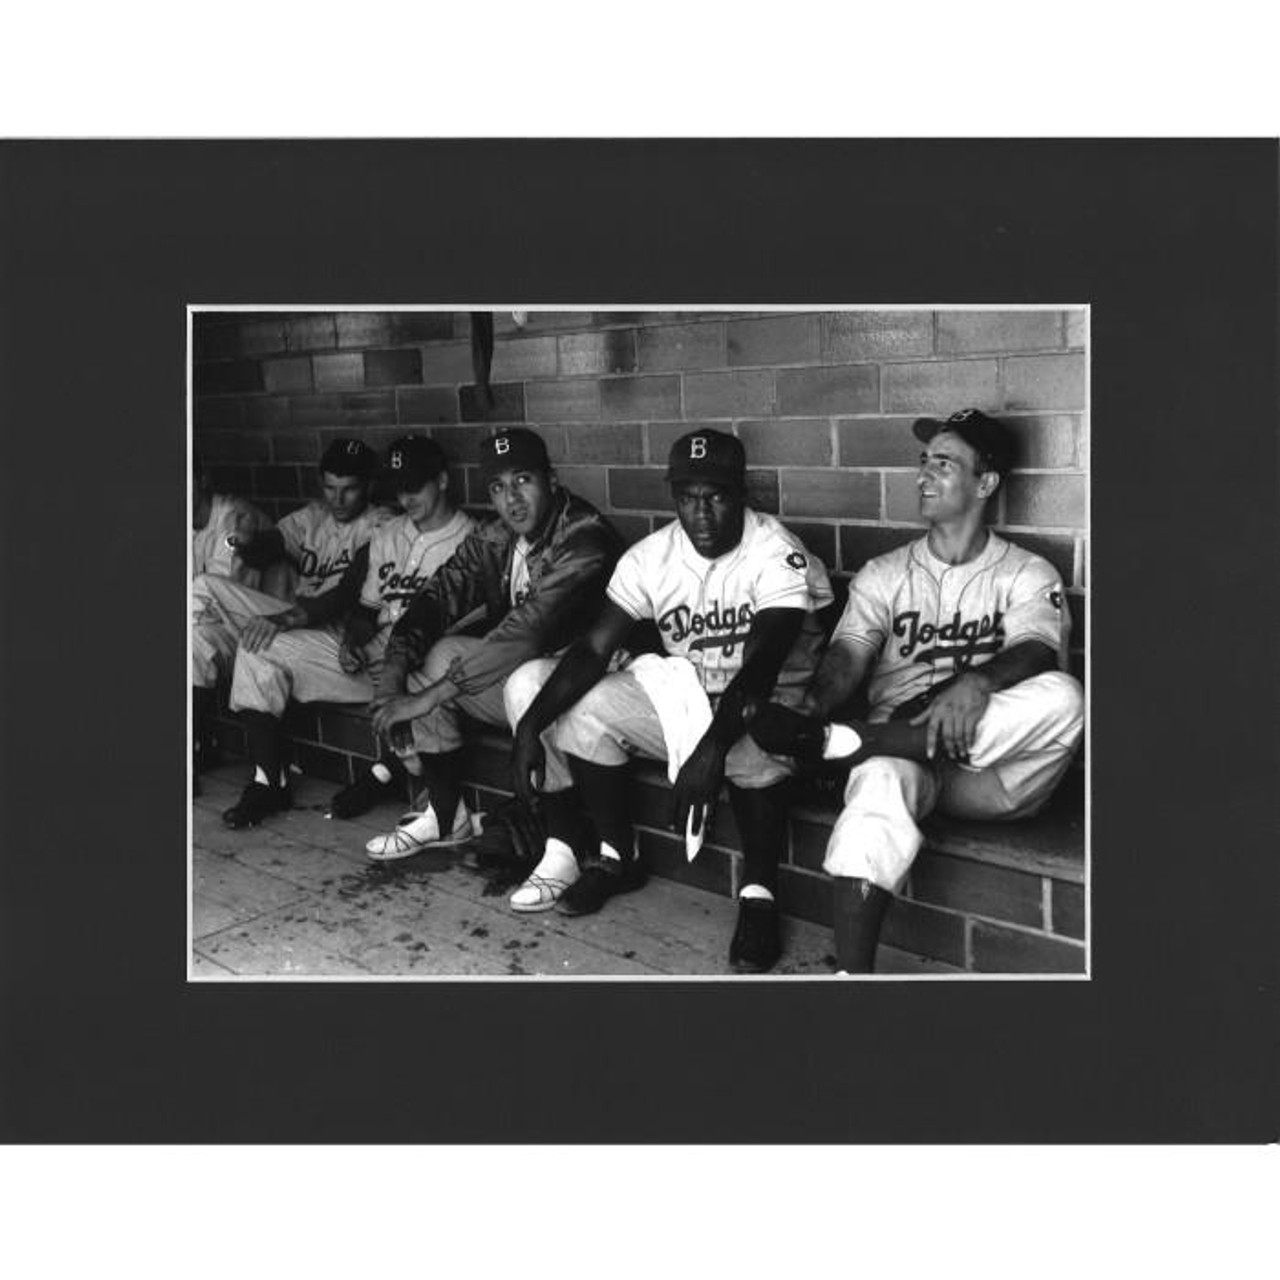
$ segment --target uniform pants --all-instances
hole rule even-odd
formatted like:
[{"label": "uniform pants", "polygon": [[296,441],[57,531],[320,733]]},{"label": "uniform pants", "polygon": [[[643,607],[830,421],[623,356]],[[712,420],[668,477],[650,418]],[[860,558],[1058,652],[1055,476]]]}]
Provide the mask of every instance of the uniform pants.
[{"label": "uniform pants", "polygon": [[[491,725],[505,727],[508,723],[504,707],[503,680],[499,680],[479,693],[457,695],[452,701],[411,722],[415,749],[427,754],[447,754],[460,748],[464,741],[459,717],[464,714]],[[441,679],[455,661],[468,655],[483,643],[482,639],[471,637],[447,637],[436,642],[428,653],[422,667],[408,676],[409,692],[421,692]]]},{"label": "uniform pants", "polygon": [[199,688],[211,688],[232,672],[239,637],[245,623],[252,618],[279,612],[288,607],[288,601],[244,585],[221,575],[199,574],[192,580],[192,651],[191,684]]},{"label": "uniform pants", "polygon": [[[542,734],[548,761],[548,790],[560,789],[551,784],[554,760],[557,771],[562,769],[567,783],[566,754],[600,765],[619,766],[635,755],[666,761],[667,749],[658,713],[637,679],[625,671],[606,675]],[[724,776],[736,785],[750,790],[771,786],[794,773],[794,761],[764,753],[746,734],[727,753]],[[557,665],[556,659],[538,659],[517,669],[507,682],[506,700],[513,727]],[[773,697],[792,706],[799,701],[801,690],[775,690]]]},{"label": "uniform pants", "polygon": [[338,657],[341,636],[337,628],[292,630],[278,634],[267,647],[252,654],[240,649],[235,656],[229,703],[231,709],[266,712],[280,719],[291,697],[300,702],[369,703],[374,694],[374,679],[386,648],[387,630],[380,631],[365,648],[371,667],[354,676],[342,672]]},{"label": "uniform pants", "polygon": [[1050,671],[992,695],[978,726],[968,765],[936,760],[928,764],[890,757],[873,757],[851,769],[844,793],[845,806],[832,831],[823,867],[832,876],[861,878],[897,893],[924,840],[917,823],[935,809],[954,816],[978,819],[1016,819],[1032,815],[1045,805],[1067,768],[1083,729],[1083,695],[1078,681],[1064,673]]}]

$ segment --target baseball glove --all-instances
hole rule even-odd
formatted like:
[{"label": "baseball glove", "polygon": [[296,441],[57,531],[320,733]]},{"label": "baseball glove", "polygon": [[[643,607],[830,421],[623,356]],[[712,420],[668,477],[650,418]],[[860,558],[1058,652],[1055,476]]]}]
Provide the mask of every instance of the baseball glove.
[{"label": "baseball glove", "polygon": [[826,727],[824,721],[804,715],[776,702],[771,702],[762,706],[753,717],[748,727],[748,733],[762,750],[770,754],[788,756],[807,762],[822,761],[826,737]]}]

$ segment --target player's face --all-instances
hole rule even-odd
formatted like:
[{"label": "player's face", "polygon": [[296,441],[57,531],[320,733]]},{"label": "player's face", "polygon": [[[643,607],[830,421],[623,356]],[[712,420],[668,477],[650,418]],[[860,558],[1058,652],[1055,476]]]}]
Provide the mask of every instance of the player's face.
[{"label": "player's face", "polygon": [[427,481],[416,490],[397,490],[397,500],[405,512],[420,530],[428,527],[440,517],[444,509],[447,478],[442,474]]},{"label": "player's face", "polygon": [[683,482],[673,486],[677,516],[686,535],[698,553],[708,559],[715,559],[736,547],[742,536],[746,496],[737,490],[703,482]]},{"label": "player's face", "polygon": [[557,482],[554,476],[540,471],[508,470],[500,473],[490,480],[488,487],[489,498],[501,520],[517,535],[532,540],[540,534],[551,513]]},{"label": "player's face", "polygon": [[982,506],[989,489],[978,466],[978,455],[972,447],[953,433],[943,431],[937,434],[924,446],[917,479],[921,516],[932,524],[963,517]]},{"label": "player's face", "polygon": [[326,471],[322,475],[322,488],[323,498],[329,512],[338,523],[347,523],[357,518],[367,505],[368,483],[355,477],[335,475]]}]

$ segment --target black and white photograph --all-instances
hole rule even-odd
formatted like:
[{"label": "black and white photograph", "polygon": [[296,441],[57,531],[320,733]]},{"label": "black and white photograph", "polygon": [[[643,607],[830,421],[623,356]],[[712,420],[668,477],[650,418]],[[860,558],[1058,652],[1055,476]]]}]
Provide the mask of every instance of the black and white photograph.
[{"label": "black and white photograph", "polygon": [[1089,971],[1088,715],[1089,305],[1072,300],[1045,304],[692,307],[503,304],[415,307],[189,306],[191,510],[191,980],[925,978],[1087,978]]}]

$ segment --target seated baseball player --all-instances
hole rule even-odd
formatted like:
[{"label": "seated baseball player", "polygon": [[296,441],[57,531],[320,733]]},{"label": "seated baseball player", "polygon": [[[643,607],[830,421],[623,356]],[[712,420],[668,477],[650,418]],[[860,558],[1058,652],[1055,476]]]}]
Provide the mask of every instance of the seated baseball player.
[{"label": "seated baseball player", "polygon": [[[261,570],[243,562],[236,546],[272,524],[266,515],[244,499],[214,492],[211,479],[199,455],[192,454],[192,636],[191,682],[193,691],[193,780],[211,759],[212,747],[211,718],[214,686],[229,674],[236,643],[236,627],[210,600],[210,583],[255,593],[261,582]],[[280,603],[272,598],[272,608]]]},{"label": "seated baseball player", "polygon": [[[632,753],[666,761],[673,788],[671,822],[695,857],[725,779],[744,847],[738,918],[728,957],[738,971],[766,972],[781,955],[776,888],[779,853],[787,845],[785,783],[795,769],[792,760],[765,754],[744,731],[744,713],[773,696],[797,704],[815,668],[822,633],[815,614],[833,599],[825,569],[779,521],[746,506],[745,449],[735,437],[707,429],[683,436],[672,446],[667,474],[678,518],[627,550],[610,579],[605,604],[593,626],[558,662],[533,663],[514,674],[506,692],[516,727],[513,780],[518,794],[530,803],[541,790],[555,787],[548,770],[564,754],[594,831],[577,846],[548,839],[546,855],[521,893],[571,916],[597,911],[614,895],[639,888],[646,877],[635,847],[626,765]],[[640,656],[621,671],[606,675],[606,665],[635,623],[647,618],[656,622],[664,653]]]},{"label": "seated baseball player", "polygon": [[412,772],[416,766],[424,783],[418,811],[405,815],[394,830],[367,842],[368,856],[381,861],[394,860],[466,838],[472,827],[462,795],[458,759],[463,740],[460,713],[493,725],[508,726],[502,688],[513,670],[531,658],[560,651],[593,619],[622,546],[616,531],[593,506],[560,486],[541,438],[530,430],[515,427],[483,440],[478,450],[481,475],[497,517],[475,530],[414,600],[392,631],[374,700],[374,728],[388,735]]},{"label": "seated baseball player", "polygon": [[[376,527],[366,549],[354,555],[335,587],[321,594],[298,599],[294,607],[263,620],[259,638],[242,637],[232,672],[230,706],[244,722],[254,774],[237,803],[224,813],[224,821],[233,828],[251,826],[292,804],[283,757],[284,739],[281,720],[289,700],[368,704],[392,626],[414,596],[471,531],[474,521],[451,504],[446,456],[431,439],[410,436],[396,441],[388,448],[384,470],[405,513]],[[333,797],[332,816],[352,816],[371,807],[390,786],[394,773],[384,763]]]},{"label": "seated baseball player", "polygon": [[[988,530],[985,520],[988,505],[1013,464],[1015,443],[1007,427],[976,410],[964,410],[944,420],[919,419],[913,431],[924,445],[918,477],[920,511],[929,528],[925,536],[864,565],[852,581],[849,600],[800,712],[770,703],[754,718],[750,732],[763,749],[810,759],[849,758],[853,764],[823,866],[834,878],[834,925],[838,967],[848,973],[872,972],[883,915],[924,841],[917,823],[936,808],[959,817],[1016,820],[1042,808],[1064,774],[1082,732],[1082,692],[1078,682],[1059,668],[1065,657],[1069,624],[1059,574],[1048,562]],[[867,679],[868,722],[853,722],[840,711]]]}]

